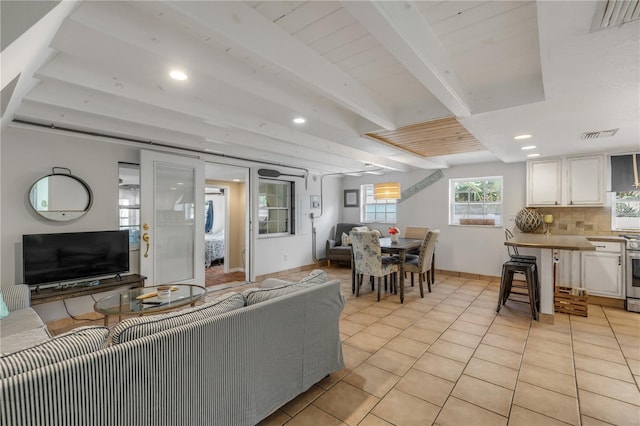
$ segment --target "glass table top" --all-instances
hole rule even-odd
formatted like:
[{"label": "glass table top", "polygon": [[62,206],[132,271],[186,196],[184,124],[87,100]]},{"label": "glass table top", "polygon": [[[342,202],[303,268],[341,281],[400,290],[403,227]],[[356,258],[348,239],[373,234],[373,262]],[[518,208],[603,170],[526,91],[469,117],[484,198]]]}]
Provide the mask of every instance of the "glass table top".
[{"label": "glass table top", "polygon": [[204,296],[205,292],[205,288],[196,285],[180,284],[166,285],[172,288],[167,297],[158,297],[157,292],[159,286],[143,287],[134,288],[124,292],[110,295],[103,298],[97,301],[94,306],[95,311],[106,315],[123,314],[147,314],[169,310],[196,302]]}]

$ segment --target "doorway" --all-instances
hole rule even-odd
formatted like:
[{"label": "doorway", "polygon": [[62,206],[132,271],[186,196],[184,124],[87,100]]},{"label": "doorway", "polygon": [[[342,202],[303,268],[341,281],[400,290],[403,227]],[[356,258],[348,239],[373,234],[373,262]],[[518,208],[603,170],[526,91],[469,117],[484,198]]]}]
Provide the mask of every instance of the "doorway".
[{"label": "doorway", "polygon": [[208,162],[205,165],[205,192],[204,196],[205,210],[205,286],[210,287],[231,283],[245,283],[249,275],[249,263],[247,256],[249,245],[248,185],[249,169],[244,167]]}]

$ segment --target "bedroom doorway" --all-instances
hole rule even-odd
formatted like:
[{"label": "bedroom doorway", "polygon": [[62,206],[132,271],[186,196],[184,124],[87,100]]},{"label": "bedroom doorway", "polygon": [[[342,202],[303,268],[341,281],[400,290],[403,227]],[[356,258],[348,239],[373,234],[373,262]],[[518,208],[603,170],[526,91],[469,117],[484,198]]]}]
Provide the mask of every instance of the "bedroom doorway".
[{"label": "bedroom doorway", "polygon": [[247,254],[248,252],[248,189],[247,185],[249,173],[248,168],[206,162],[205,167],[205,192],[204,196],[205,222],[205,265],[205,286],[210,287],[239,282],[246,282],[249,275]]}]

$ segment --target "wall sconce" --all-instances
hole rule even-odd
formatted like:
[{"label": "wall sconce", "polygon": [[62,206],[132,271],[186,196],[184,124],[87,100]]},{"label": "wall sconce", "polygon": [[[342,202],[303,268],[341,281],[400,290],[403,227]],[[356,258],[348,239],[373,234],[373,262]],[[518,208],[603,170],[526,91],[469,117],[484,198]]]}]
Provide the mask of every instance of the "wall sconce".
[{"label": "wall sconce", "polygon": [[374,200],[393,199],[401,199],[401,187],[399,182],[384,182],[374,184],[373,193],[374,191]]}]

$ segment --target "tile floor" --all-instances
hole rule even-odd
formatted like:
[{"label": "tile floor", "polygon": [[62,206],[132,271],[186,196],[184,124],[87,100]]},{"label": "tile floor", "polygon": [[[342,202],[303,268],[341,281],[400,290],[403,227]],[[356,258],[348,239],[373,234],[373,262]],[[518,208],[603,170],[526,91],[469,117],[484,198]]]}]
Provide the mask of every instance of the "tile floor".
[{"label": "tile floor", "polygon": [[[588,318],[556,314],[554,326],[531,321],[528,305],[509,301],[499,314],[495,313],[499,282],[438,275],[433,290],[420,299],[418,288],[406,287],[405,303],[400,305],[398,296],[385,294],[379,303],[367,283],[358,299],[351,294],[349,268],[339,267],[325,268],[331,278],[341,279],[343,294],[347,301],[341,319],[340,328],[346,367],[324,379],[265,419],[261,425],[498,425],[640,425],[640,314],[590,304]],[[254,285],[242,285],[211,292],[209,298],[228,291],[238,291]],[[294,280],[308,274],[304,271],[278,276],[283,279]]]}]

